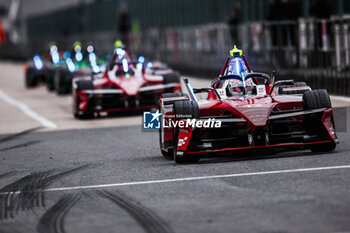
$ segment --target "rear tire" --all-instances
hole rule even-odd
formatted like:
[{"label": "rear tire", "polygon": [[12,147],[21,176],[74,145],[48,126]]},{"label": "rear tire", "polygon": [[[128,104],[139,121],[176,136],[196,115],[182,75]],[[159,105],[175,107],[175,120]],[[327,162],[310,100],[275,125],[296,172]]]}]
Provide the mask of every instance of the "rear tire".
[{"label": "rear tire", "polygon": [[50,71],[49,69],[46,79],[46,84],[48,91],[54,91],[55,89],[55,71],[56,70],[52,69]]},{"label": "rear tire", "polygon": [[[331,102],[327,90],[323,89],[318,90],[314,90],[303,93],[303,106],[304,110],[309,110],[323,108],[331,108]],[[319,119],[316,114],[312,114],[305,116],[305,126],[307,133],[314,134],[326,137],[329,136],[324,127]],[[312,152],[329,152],[335,149],[336,145],[333,141],[332,143],[328,143],[312,145],[310,148]]]},{"label": "rear tire", "polygon": [[94,86],[92,81],[90,80],[81,80],[77,82],[77,90],[94,90]]},{"label": "rear tire", "polygon": [[30,67],[27,71],[25,75],[25,84],[26,88],[31,88],[36,86],[37,85],[37,81],[36,72],[34,68]]},{"label": "rear tire", "polygon": [[55,89],[58,95],[67,94],[69,94],[71,91],[71,85],[72,77],[73,73],[71,73],[67,70],[65,69],[61,69],[56,73],[55,82]]},{"label": "rear tire", "polygon": [[175,83],[179,83],[180,81],[179,74],[175,72],[174,73],[164,74],[163,77],[163,83],[166,84]]}]

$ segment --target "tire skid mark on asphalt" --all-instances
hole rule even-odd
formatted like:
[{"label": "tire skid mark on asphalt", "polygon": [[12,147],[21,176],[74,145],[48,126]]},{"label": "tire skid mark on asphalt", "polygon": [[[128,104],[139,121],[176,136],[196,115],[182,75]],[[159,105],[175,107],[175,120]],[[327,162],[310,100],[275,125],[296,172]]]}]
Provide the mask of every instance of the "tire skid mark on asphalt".
[{"label": "tire skid mark on asphalt", "polygon": [[43,141],[30,141],[25,143],[24,143],[9,147],[6,147],[2,149],[0,149],[0,153],[1,152],[7,151],[19,148],[26,147],[37,144]]},{"label": "tire skid mark on asphalt", "polygon": [[36,128],[32,128],[15,134],[12,134],[3,138],[0,139],[0,144],[8,141],[14,140],[20,137],[33,132],[39,130],[43,128],[44,127],[34,127]]},{"label": "tire skid mark on asphalt", "polygon": [[14,171],[9,171],[11,172],[8,172],[0,174],[0,179],[3,179],[14,175],[18,173]]},{"label": "tire skid mark on asphalt", "polygon": [[81,198],[81,194],[79,193],[74,195],[72,194],[67,194],[62,197],[46,212],[43,215],[40,219],[38,224],[37,225],[37,232],[40,233],[65,233],[64,222],[65,217],[69,211]]},{"label": "tire skid mark on asphalt", "polygon": [[[92,165],[82,165],[82,166],[71,169],[58,172],[55,173],[55,170],[51,170],[42,172],[35,172],[20,179],[0,189],[0,193],[5,191],[6,195],[0,196],[0,219],[14,218],[20,211],[24,211],[29,210],[34,211],[34,208],[39,207],[45,207],[45,196],[43,190],[48,186],[59,179],[69,175],[76,172],[87,169]],[[21,193],[16,194],[19,189]]]},{"label": "tire skid mark on asphalt", "polygon": [[139,203],[126,196],[120,192],[116,191],[112,192],[105,191],[98,191],[98,194],[103,197],[108,199],[123,209],[143,228],[145,232],[150,233],[173,233],[173,231],[167,223],[152,211],[147,208],[143,206]]}]

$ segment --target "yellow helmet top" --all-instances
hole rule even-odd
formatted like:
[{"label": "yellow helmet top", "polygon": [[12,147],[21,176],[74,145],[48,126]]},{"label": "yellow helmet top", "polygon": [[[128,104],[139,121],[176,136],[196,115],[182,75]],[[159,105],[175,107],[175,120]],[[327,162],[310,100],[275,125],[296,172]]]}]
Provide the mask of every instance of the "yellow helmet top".
[{"label": "yellow helmet top", "polygon": [[116,40],[114,44],[114,47],[117,48],[123,47],[123,44],[121,40]]},{"label": "yellow helmet top", "polygon": [[78,52],[82,50],[82,46],[81,42],[77,41],[75,43],[74,41],[73,47],[75,52]]},{"label": "yellow helmet top", "polygon": [[50,41],[52,42],[49,42],[48,47],[50,48],[57,45],[56,44],[54,41]]},{"label": "yellow helmet top", "polygon": [[230,52],[230,55],[233,56],[242,56],[243,55],[243,51],[239,49],[238,50],[235,44],[234,47]]}]

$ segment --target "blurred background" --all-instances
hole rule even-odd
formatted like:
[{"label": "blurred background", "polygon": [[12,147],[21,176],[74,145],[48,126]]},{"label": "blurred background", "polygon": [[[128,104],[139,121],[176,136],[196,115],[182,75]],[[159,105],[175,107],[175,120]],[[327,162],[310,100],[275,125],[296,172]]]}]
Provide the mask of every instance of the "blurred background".
[{"label": "blurred background", "polygon": [[97,53],[102,56],[112,52],[115,39],[121,39],[132,53],[163,61],[185,74],[215,78],[234,44],[242,48],[252,67],[256,71],[270,72],[276,69],[277,77],[308,81],[314,88],[325,87],[333,94],[350,95],[348,79],[350,72],[349,28],[350,24],[350,1],[343,0],[185,0],[27,0],[0,0],[0,59],[24,60],[34,55],[47,52],[49,42],[55,42],[61,50],[71,50],[74,42],[79,41],[84,44],[93,43]]}]

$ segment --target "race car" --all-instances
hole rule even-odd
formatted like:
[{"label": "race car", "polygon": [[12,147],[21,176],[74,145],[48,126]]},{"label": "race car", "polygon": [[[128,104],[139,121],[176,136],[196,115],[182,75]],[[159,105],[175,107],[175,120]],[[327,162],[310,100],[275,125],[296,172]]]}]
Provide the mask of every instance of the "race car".
[{"label": "race car", "polygon": [[99,73],[104,65],[105,61],[103,59],[99,59],[94,51],[94,48],[91,44],[86,47],[86,54],[82,48],[82,44],[79,42],[75,42],[73,46],[73,50],[72,54],[67,51],[63,54],[64,60],[56,70],[54,77],[52,81],[57,94],[70,94],[72,91],[72,81],[75,76],[90,76],[94,73]]},{"label": "race car", "polygon": [[73,78],[73,113],[76,118],[91,118],[96,114],[103,112],[110,113],[124,111],[136,111],[146,109],[158,108],[158,101],[161,94],[167,92],[175,93],[181,91],[181,87],[178,73],[171,71],[161,74],[154,72],[147,71],[144,63],[145,59],[141,57],[135,62],[123,48],[119,47],[115,49],[114,54],[104,73],[95,74],[90,77],[84,76]]},{"label": "race car", "polygon": [[50,87],[50,81],[54,76],[55,70],[59,65],[61,60],[61,56],[56,45],[53,43],[49,43],[49,49],[48,53],[41,56],[38,54],[34,55],[31,61],[24,63],[25,81],[25,85],[27,88],[31,88],[35,87],[40,84],[48,84],[48,89],[52,88],[52,84]]},{"label": "race car", "polygon": [[314,152],[330,151],[334,150],[338,142],[330,98],[326,90],[313,90],[303,82],[295,82],[291,80],[274,81],[274,72],[270,75],[262,73],[253,72],[242,52],[235,47],[228,58],[218,78],[214,80],[209,88],[193,89],[186,78],[184,82],[188,93],[163,94],[160,99],[160,110],[162,118],[159,134],[161,153],[165,156],[172,156],[177,163],[196,162],[204,155],[222,153],[237,154],[274,152],[284,150],[310,149]]}]

